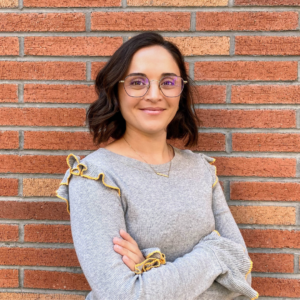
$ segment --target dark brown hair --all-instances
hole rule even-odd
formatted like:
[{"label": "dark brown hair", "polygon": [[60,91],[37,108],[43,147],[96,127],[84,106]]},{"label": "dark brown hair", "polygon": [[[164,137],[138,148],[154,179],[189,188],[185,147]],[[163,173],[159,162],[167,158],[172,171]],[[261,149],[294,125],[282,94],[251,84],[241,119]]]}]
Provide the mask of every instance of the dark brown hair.
[{"label": "dark brown hair", "polygon": [[188,81],[184,88],[180,97],[179,108],[173,119],[167,126],[167,139],[179,139],[188,138],[185,147],[197,145],[198,141],[198,131],[197,122],[200,123],[195,111],[193,100],[193,96],[198,94],[192,79],[187,74],[183,57],[177,46],[170,42],[165,40],[160,34],[153,32],[144,32],[131,38],[119,47],[102,69],[98,72],[95,82],[95,87],[98,99],[91,104],[87,112],[87,122],[95,144],[99,144],[103,142],[107,142],[110,137],[114,139],[120,139],[126,131],[126,123],[119,108],[118,89],[118,82],[122,79],[129,67],[133,56],[139,49],[155,45],[161,46],[170,52],[177,64],[180,70],[180,75],[183,79]]}]

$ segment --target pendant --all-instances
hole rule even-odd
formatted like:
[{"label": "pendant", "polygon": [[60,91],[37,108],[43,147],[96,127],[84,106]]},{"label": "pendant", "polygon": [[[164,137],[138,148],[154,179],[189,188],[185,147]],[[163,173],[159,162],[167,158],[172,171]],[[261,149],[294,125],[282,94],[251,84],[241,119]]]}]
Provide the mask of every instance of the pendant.
[{"label": "pendant", "polygon": [[169,176],[161,173],[155,173],[158,175],[166,177],[170,177]]}]

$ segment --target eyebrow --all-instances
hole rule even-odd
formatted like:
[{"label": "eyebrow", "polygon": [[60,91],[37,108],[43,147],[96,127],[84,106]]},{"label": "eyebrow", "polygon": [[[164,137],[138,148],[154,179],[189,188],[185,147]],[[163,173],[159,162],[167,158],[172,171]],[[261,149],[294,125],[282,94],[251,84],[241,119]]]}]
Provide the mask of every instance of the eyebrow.
[{"label": "eyebrow", "polygon": [[[174,73],[162,73],[161,76],[180,76]],[[147,78],[147,75],[143,73],[131,73],[126,76],[131,75],[142,76],[146,76]]]}]

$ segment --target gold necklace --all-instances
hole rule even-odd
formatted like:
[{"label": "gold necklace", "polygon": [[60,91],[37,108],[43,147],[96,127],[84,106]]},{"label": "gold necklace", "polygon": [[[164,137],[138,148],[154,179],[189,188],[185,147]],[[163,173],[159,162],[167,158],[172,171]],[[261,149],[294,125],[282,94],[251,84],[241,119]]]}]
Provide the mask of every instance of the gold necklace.
[{"label": "gold necklace", "polygon": [[[124,137],[123,138],[126,142],[131,148],[133,150],[147,163],[156,174],[161,176],[168,177],[169,177],[170,170],[171,168],[171,164],[172,160],[170,160],[170,164],[169,168],[168,175],[162,173],[156,172],[148,162],[139,154],[134,150]],[[170,159],[170,154],[169,157]],[[169,145],[168,143],[167,145]]]}]

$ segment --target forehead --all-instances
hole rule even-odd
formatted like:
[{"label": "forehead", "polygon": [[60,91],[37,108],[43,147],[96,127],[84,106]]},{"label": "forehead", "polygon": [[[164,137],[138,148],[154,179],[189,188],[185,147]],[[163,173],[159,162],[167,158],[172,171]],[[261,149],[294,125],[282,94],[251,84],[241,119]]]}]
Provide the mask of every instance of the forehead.
[{"label": "forehead", "polygon": [[164,48],[160,46],[155,45],[155,46],[146,47],[138,50],[133,56],[129,67],[125,75],[135,72],[145,73],[148,76],[152,76],[156,77],[163,73],[174,73],[180,76],[180,71],[178,66],[175,60],[169,51]]}]

